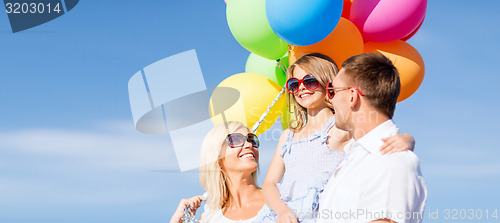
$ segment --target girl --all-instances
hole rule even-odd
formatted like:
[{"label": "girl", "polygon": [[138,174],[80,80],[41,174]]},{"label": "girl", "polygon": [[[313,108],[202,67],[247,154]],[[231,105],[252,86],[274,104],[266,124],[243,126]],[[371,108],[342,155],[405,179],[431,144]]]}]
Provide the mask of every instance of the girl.
[{"label": "girl", "polygon": [[[265,209],[258,214],[256,222],[307,222],[314,221],[318,214],[318,205],[319,197],[328,180],[345,156],[343,149],[351,137],[348,133],[334,127],[334,112],[326,97],[325,85],[331,81],[338,72],[338,68],[332,59],[324,55],[316,53],[306,55],[302,57],[289,67],[287,74],[287,89],[289,93],[289,99],[293,104],[293,113],[295,117],[294,127],[290,121],[290,128],[284,131],[281,136],[274,156],[263,185],[263,192],[266,203]],[[414,141],[411,135],[396,135],[386,140],[381,152],[395,152],[409,149],[413,147]]]}]

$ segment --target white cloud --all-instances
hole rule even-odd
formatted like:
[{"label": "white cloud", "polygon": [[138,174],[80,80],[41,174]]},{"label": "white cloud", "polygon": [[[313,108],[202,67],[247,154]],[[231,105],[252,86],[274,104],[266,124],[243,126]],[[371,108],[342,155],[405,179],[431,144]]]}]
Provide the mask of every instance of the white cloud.
[{"label": "white cloud", "polygon": [[[122,122],[107,122],[103,125],[99,124],[95,128],[86,131],[69,129],[26,129],[13,132],[9,132],[0,130],[0,169],[2,173],[0,177],[0,209],[5,208],[19,207],[37,209],[43,207],[87,206],[96,207],[100,206],[158,201],[179,194],[190,188],[199,188],[197,173],[181,174],[178,169],[176,160],[167,135],[146,135],[135,131],[132,125],[127,125]],[[163,171],[158,174],[157,170]]]},{"label": "white cloud", "polygon": [[[83,166],[87,168],[102,168],[120,170],[140,169],[144,170],[167,169],[174,170],[178,169],[173,151],[167,135],[147,135],[137,132],[125,130],[119,130],[126,126],[120,122],[108,123],[107,129],[100,128],[89,131],[58,129],[27,129],[14,132],[10,132],[0,131],[0,148],[11,153],[27,156],[37,156],[41,158],[51,158],[62,162],[67,161],[77,161],[79,166]],[[133,131],[133,125],[128,127]]]}]

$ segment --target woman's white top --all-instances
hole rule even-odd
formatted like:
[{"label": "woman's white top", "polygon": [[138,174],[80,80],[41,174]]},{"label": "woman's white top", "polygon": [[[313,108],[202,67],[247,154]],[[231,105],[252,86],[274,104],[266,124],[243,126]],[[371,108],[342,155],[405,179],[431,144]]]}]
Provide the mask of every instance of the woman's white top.
[{"label": "woman's white top", "polygon": [[[255,220],[257,215],[252,218],[248,219],[237,220],[233,220],[226,218],[223,214],[221,209],[210,209],[206,204],[204,207],[204,212],[201,217],[201,221],[199,222],[206,223],[253,223]],[[262,209],[258,211],[262,211]]]}]

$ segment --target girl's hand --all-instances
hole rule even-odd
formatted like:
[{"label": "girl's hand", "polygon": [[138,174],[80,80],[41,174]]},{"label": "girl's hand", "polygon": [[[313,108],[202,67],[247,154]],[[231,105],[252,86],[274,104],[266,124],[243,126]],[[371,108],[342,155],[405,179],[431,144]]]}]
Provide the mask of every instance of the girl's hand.
[{"label": "girl's hand", "polygon": [[298,223],[298,220],[294,213],[290,210],[288,210],[278,214],[278,216],[277,223]]},{"label": "girl's hand", "polygon": [[415,145],[415,141],[413,137],[411,135],[407,134],[399,134],[394,136],[382,139],[383,143],[385,144],[381,146],[380,150],[383,155],[388,154],[409,150],[413,151]]},{"label": "girl's hand", "polygon": [[193,214],[195,214],[197,209],[200,207],[202,201],[206,201],[205,197],[201,196],[194,196],[194,197],[187,199],[182,199],[180,202],[178,207],[175,212],[170,221],[170,223],[180,223],[182,222],[181,218],[182,218],[184,214],[184,210],[189,204],[191,210]]}]

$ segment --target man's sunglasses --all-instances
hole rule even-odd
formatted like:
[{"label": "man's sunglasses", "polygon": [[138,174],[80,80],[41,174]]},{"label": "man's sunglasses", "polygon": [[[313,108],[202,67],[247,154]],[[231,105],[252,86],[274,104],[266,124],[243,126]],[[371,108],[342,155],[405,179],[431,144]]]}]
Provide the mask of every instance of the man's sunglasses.
[{"label": "man's sunglasses", "polygon": [[258,148],[259,146],[259,141],[256,135],[252,133],[248,133],[246,136],[240,133],[230,133],[226,138],[226,142],[230,148],[235,148],[244,146],[245,142],[249,141],[252,145],[252,147]]},{"label": "man's sunglasses", "polygon": [[298,92],[300,84],[302,83],[308,90],[313,90],[317,89],[320,85],[320,82],[313,76],[309,74],[308,74],[301,79],[293,78],[293,77],[288,79],[286,85],[287,89],[291,94],[295,94]]},{"label": "man's sunglasses", "polygon": [[358,92],[361,96],[365,96],[364,95],[359,89],[352,87],[333,87],[333,86],[332,82],[328,82],[326,88],[327,95],[329,99],[332,99],[335,95],[336,92],[344,90],[353,89]]}]

